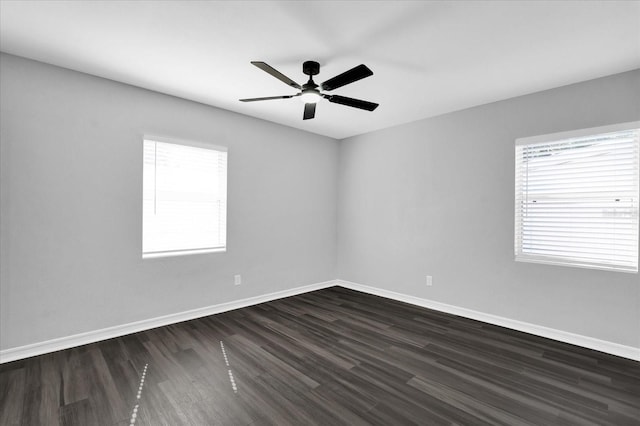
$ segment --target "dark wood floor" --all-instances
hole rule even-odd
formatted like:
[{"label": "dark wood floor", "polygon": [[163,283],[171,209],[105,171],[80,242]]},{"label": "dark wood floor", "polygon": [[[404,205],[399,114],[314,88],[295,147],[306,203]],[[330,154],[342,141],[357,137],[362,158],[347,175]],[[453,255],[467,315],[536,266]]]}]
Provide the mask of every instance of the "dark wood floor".
[{"label": "dark wood floor", "polygon": [[0,425],[9,425],[305,425],[403,425],[408,424],[513,425],[640,425],[640,363],[633,361],[345,289],[336,287],[255,306],[0,366]]}]

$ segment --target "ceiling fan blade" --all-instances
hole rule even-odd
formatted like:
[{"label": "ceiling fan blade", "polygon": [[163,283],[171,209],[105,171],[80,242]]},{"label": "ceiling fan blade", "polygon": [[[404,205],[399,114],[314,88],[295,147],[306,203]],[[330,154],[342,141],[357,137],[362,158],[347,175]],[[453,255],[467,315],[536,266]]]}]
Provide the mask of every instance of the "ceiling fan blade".
[{"label": "ceiling fan blade", "polygon": [[361,64],[347,71],[328,80],[321,84],[322,89],[328,91],[335,89],[354,82],[367,77],[373,75],[373,73],[368,67],[363,64]]},{"label": "ceiling fan blade", "polygon": [[268,73],[274,77],[280,80],[286,84],[297,89],[301,89],[300,85],[264,62],[258,61],[252,61],[251,63],[257,67]]},{"label": "ceiling fan blade", "polygon": [[264,101],[264,100],[285,99],[291,98],[299,95],[286,95],[282,96],[278,96],[266,97],[254,98],[240,99],[240,101],[245,102]]},{"label": "ceiling fan blade", "polygon": [[366,110],[371,111],[375,110],[379,105],[379,104],[357,99],[336,95],[326,95],[325,98],[327,98],[330,102],[344,105],[357,108]]},{"label": "ceiling fan blade", "polygon": [[315,115],[316,103],[305,103],[304,113],[303,118],[303,120],[312,119],[316,116]]}]

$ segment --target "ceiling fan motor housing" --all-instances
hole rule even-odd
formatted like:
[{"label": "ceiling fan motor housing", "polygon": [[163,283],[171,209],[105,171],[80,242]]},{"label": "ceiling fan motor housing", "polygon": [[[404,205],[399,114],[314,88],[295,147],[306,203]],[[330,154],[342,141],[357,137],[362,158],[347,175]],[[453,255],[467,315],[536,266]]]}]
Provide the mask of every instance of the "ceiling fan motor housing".
[{"label": "ceiling fan motor housing", "polygon": [[303,73],[307,75],[311,76],[319,74],[320,65],[318,62],[312,61],[305,61],[303,64]]}]

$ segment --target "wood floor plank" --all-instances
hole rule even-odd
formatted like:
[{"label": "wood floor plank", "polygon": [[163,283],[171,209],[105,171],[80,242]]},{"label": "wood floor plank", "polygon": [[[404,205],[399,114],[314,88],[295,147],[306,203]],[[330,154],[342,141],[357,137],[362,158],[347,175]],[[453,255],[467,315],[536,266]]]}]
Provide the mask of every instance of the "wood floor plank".
[{"label": "wood floor plank", "polygon": [[640,426],[640,363],[536,336],[342,288],[334,287],[11,363],[0,365],[0,425],[128,425],[136,406],[135,425],[438,425],[579,425]]},{"label": "wood floor plank", "polygon": [[0,407],[3,407],[0,411],[0,425],[16,425],[20,424],[23,410],[24,398],[21,396],[25,394],[25,368],[18,368],[3,373],[0,377]]},{"label": "wood floor plank", "polygon": [[87,398],[62,406],[60,409],[60,422],[62,426],[73,425],[88,425],[97,424],[98,422],[95,411],[91,405],[91,401]]}]

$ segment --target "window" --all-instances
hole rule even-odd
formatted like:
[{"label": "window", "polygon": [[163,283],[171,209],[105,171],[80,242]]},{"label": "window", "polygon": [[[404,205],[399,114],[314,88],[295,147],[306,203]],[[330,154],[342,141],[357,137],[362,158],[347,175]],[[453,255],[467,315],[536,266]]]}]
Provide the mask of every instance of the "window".
[{"label": "window", "polygon": [[545,263],[631,272],[638,272],[639,134],[640,121],[617,125],[520,139],[516,141],[515,212],[515,255],[517,261]]},{"label": "window", "polygon": [[218,251],[224,251],[226,247],[226,201],[227,155],[226,148],[214,147],[203,144],[189,143],[172,143],[150,138],[144,140],[143,183],[143,258]]}]

